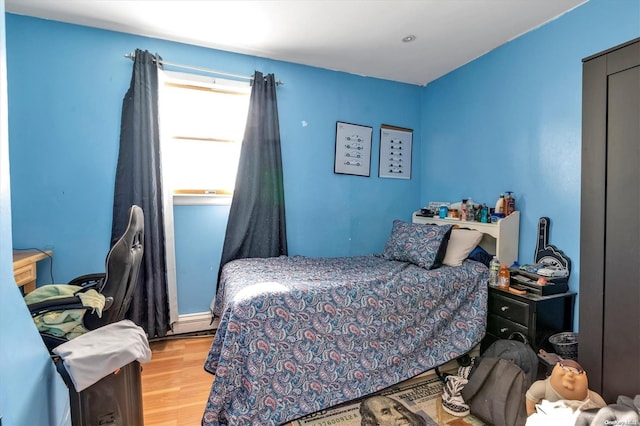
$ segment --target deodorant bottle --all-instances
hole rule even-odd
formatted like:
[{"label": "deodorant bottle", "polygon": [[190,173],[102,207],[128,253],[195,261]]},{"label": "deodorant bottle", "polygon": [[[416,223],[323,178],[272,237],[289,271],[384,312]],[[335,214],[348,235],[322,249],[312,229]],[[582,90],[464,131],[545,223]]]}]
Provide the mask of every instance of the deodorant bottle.
[{"label": "deodorant bottle", "polygon": [[507,191],[507,195],[505,198],[505,216],[509,215],[515,211],[515,199],[512,194],[513,194],[511,191]]},{"label": "deodorant bottle", "polygon": [[505,202],[504,193],[501,193],[499,198],[497,202],[496,203],[494,213],[500,213],[504,214],[505,212]]}]

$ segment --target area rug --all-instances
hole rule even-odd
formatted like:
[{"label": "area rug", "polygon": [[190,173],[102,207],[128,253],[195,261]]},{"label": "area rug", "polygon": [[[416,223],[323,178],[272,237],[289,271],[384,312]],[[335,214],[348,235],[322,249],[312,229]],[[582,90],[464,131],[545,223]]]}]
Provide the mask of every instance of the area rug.
[{"label": "area rug", "polygon": [[[395,401],[383,400],[382,404],[390,402],[403,404],[408,423],[413,426],[437,426],[441,425],[452,426],[470,426],[485,425],[480,420],[470,415],[465,417],[455,417],[444,411],[441,404],[442,382],[438,377],[418,377],[379,392],[374,395],[390,398]],[[361,426],[362,418],[359,407],[373,396],[369,396],[314,413],[303,418],[294,421],[288,424],[294,426]]]}]

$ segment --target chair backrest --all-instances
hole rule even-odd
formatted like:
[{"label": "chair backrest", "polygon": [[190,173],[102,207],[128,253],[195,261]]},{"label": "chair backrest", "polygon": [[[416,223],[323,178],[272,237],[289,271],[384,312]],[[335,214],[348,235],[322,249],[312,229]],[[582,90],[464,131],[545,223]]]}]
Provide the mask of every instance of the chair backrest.
[{"label": "chair backrest", "polygon": [[138,281],[144,246],[144,215],[142,209],[134,204],[129,210],[129,220],[128,225],[122,236],[112,247],[106,259],[105,278],[99,292],[112,300],[111,306],[103,312],[102,317],[93,314],[84,316],[84,324],[87,329],[92,330],[105,325],[125,319],[125,315],[129,307],[136,286]]}]

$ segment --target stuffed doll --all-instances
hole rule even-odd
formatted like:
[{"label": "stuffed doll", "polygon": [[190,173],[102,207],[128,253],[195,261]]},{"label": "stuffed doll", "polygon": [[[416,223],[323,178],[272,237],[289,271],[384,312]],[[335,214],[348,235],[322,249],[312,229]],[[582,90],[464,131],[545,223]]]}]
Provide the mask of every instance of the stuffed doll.
[{"label": "stuffed doll", "polygon": [[602,397],[597,393],[588,389],[588,380],[586,372],[576,361],[567,359],[559,359],[548,378],[534,382],[530,387],[526,393],[526,402],[527,416],[536,412],[536,405],[543,400],[553,402],[564,400],[566,404],[574,409],[578,408],[581,410],[604,407],[606,404]]}]

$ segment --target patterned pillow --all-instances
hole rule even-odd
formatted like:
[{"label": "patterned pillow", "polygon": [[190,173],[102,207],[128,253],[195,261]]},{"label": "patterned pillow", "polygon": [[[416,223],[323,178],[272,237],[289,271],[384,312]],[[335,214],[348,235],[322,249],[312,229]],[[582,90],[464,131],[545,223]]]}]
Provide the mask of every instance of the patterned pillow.
[{"label": "patterned pillow", "polygon": [[451,225],[439,225],[418,224],[410,223],[399,220],[394,220],[391,235],[385,246],[383,256],[388,259],[413,263],[426,269],[434,269],[440,267],[445,254],[451,229]]}]

